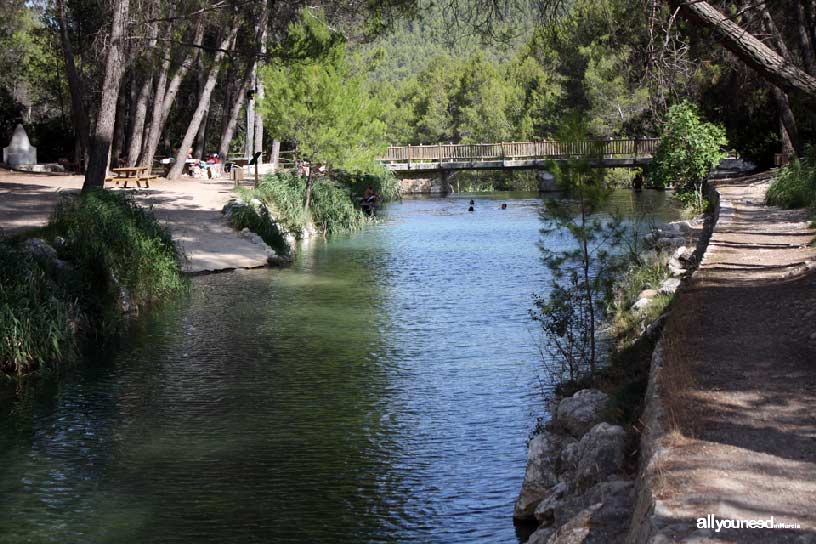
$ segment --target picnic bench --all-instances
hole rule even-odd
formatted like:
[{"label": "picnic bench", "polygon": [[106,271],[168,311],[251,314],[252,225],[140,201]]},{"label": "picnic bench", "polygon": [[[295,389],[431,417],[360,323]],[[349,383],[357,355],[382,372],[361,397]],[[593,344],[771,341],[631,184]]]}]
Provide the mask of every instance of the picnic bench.
[{"label": "picnic bench", "polygon": [[145,182],[146,188],[149,188],[149,181],[156,179],[160,176],[151,175],[150,168],[149,166],[137,166],[133,167],[127,167],[113,168],[112,170],[116,176],[106,178],[106,181],[114,181],[118,187],[120,181],[123,181],[123,188],[127,188],[128,181],[135,181],[140,189],[141,187],[141,182]]}]

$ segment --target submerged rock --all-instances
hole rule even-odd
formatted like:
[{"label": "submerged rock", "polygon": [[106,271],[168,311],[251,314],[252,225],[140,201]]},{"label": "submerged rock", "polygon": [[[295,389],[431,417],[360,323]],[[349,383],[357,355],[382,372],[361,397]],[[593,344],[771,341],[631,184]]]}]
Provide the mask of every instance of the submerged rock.
[{"label": "submerged rock", "polygon": [[513,517],[517,520],[533,520],[535,510],[550,488],[557,484],[557,462],[560,452],[560,440],[555,434],[548,432],[543,432],[532,439],[529,444],[527,465],[521,491],[515,505]]},{"label": "submerged rock", "polygon": [[609,399],[607,395],[599,390],[589,389],[576,392],[573,396],[562,399],[558,406],[555,419],[555,425],[569,434],[577,438],[581,436],[595,425],[601,421]]}]

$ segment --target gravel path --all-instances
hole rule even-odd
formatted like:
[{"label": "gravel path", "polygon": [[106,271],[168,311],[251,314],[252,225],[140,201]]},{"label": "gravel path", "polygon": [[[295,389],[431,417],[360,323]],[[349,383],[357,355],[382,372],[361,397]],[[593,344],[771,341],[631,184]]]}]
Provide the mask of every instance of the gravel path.
[{"label": "gravel path", "polygon": [[[816,542],[816,269],[812,269],[816,251],[810,244],[816,234],[810,227],[805,212],[779,210],[762,205],[770,176],[766,175],[720,181],[717,188],[721,195],[721,215],[701,267],[676,301],[667,332],[674,340],[665,365],[676,365],[672,375],[681,378],[664,387],[680,389],[671,407],[678,430],[662,470],[661,498],[657,515],[673,541],[702,542]],[[766,529],[724,529],[718,533],[696,527],[697,518],[710,514],[720,519],[774,519],[775,523],[800,524],[800,530]]]},{"label": "gravel path", "polygon": [[[174,238],[185,252],[187,258],[183,264],[185,272],[192,273],[266,266],[268,249],[265,245],[255,244],[242,237],[226,224],[220,211],[225,203],[234,196],[232,182],[227,180],[196,180],[184,179],[172,182],[159,178],[149,189],[131,190],[142,204],[152,206],[158,219],[169,227]],[[45,224],[52,209],[65,193],[76,193],[81,189],[83,178],[79,176],[64,176],[21,173],[0,169],[0,232],[5,235]]]}]

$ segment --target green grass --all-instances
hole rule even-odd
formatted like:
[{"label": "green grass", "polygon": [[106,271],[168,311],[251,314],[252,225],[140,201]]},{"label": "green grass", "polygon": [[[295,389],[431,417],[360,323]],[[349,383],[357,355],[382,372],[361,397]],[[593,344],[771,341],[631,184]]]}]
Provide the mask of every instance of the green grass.
[{"label": "green grass", "polygon": [[670,277],[668,265],[668,254],[659,253],[643,259],[639,262],[633,263],[616,284],[614,298],[608,310],[610,317],[610,332],[617,340],[618,345],[622,347],[629,344],[641,334],[641,323],[650,323],[659,317],[668,305],[672,297],[667,295],[660,294],[653,298],[651,303],[644,310],[639,312],[634,310],[633,305],[637,300],[640,293],[645,289],[659,289],[660,284],[666,279]]},{"label": "green grass", "polygon": [[8,242],[0,241],[0,332],[0,370],[7,373],[21,374],[28,370],[42,367],[52,361],[58,362],[73,354],[75,346],[70,324],[71,305],[66,294],[50,277],[46,267]]},{"label": "green grass", "polygon": [[64,360],[74,352],[78,336],[92,335],[102,337],[117,332],[122,322],[120,301],[125,294],[134,310],[167,298],[186,289],[187,283],[179,269],[180,256],[169,234],[148,211],[138,206],[130,196],[95,189],[78,197],[66,197],[57,205],[46,227],[33,233],[51,242],[66,265],[58,269],[52,263],[42,262],[21,249],[22,237],[0,242],[0,369],[8,373],[22,374]]},{"label": "green grass", "polygon": [[66,240],[60,251],[60,257],[72,262],[79,271],[83,282],[82,288],[104,298],[115,297],[120,286],[128,290],[134,303],[140,306],[162,299],[183,289],[186,284],[179,271],[179,253],[168,231],[145,209],[137,205],[133,199],[123,193],[97,190],[84,194],[80,199],[65,199],[55,208],[48,225]]},{"label": "green grass", "polygon": [[766,202],[770,205],[777,206],[788,209],[803,208],[816,208],[816,151],[810,146],[802,159],[795,158],[785,167],[781,168],[768,189],[766,196]]},{"label": "green grass", "polygon": [[[257,234],[271,247],[279,254],[285,254],[290,251],[276,220],[271,216],[267,207],[247,205],[245,206],[237,206],[232,209],[229,219],[231,225],[236,229],[241,230],[246,227],[252,232]],[[248,203],[253,199],[257,197],[254,190],[244,189],[240,191],[243,199]]]}]

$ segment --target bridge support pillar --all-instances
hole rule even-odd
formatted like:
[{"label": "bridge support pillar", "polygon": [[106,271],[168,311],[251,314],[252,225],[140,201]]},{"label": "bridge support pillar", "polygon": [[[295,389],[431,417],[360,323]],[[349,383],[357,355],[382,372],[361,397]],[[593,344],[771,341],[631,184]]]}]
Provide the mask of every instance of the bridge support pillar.
[{"label": "bridge support pillar", "polygon": [[559,189],[554,175],[550,172],[545,170],[541,170],[536,175],[539,185],[539,192],[546,193],[559,191]]},{"label": "bridge support pillar", "polygon": [[416,173],[403,172],[399,174],[400,182],[400,193],[404,195],[417,194],[426,194],[445,195],[453,191],[449,179],[452,175],[446,170],[438,171],[420,171]]}]

